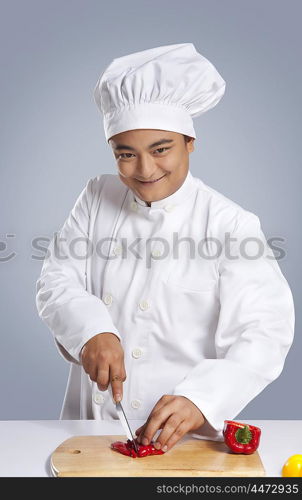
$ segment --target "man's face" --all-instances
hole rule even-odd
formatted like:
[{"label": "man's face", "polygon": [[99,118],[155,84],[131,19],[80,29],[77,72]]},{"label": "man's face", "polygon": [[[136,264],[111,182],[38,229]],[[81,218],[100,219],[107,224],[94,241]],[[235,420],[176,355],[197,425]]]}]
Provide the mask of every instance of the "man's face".
[{"label": "man's face", "polygon": [[[148,202],[160,200],[167,197],[175,192],[183,183],[189,168],[189,155],[194,149],[194,138],[186,137],[182,134],[163,130],[151,129],[134,129],[117,134],[111,137],[109,141],[116,159],[119,176],[123,183],[129,187],[141,199]],[[158,182],[150,182],[156,180]]]}]

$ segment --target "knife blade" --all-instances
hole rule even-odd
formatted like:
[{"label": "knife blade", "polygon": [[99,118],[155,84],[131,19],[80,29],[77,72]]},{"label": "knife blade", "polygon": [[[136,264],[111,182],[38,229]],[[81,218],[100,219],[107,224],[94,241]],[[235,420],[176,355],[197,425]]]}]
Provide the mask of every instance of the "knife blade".
[{"label": "knife blade", "polygon": [[133,436],[131,429],[129,424],[122,406],[120,402],[116,402],[116,409],[118,416],[126,434],[128,439],[132,440],[136,453],[138,453],[138,448]]},{"label": "knife blade", "polygon": [[109,383],[108,389],[111,395],[112,401],[114,402],[119,419],[122,425],[128,439],[132,440],[136,453],[138,453],[138,447],[135,441],[129,424],[122,406],[120,402],[116,402],[113,397],[112,387]]}]

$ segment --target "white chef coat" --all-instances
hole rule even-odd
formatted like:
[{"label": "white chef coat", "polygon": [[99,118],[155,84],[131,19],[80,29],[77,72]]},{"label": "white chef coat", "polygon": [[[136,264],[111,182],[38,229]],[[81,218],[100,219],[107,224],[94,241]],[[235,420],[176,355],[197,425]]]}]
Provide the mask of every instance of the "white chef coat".
[{"label": "white chef coat", "polygon": [[[101,392],[85,372],[81,364],[80,352],[83,345],[97,333],[112,332],[119,336],[124,352],[127,378],[123,385],[123,405],[128,418],[146,420],[157,401],[165,394],[185,396],[199,408],[206,420],[194,433],[207,439],[223,440],[222,430],[225,419],[232,419],[270,383],[280,375],[294,335],[294,303],[290,288],[261,229],[259,218],[193,176],[190,169],[181,187],[168,197],[151,203],[151,208],[120,180],[118,175],[106,174],[90,178],[61,229],[52,239],[36,287],[36,301],[38,314],[51,331],[60,354],[70,363],[70,371],[60,419],[118,419],[109,389]],[[253,259],[245,257],[259,255],[261,245],[239,252],[239,244],[244,244],[244,238],[257,238],[262,244],[262,256]],[[227,234],[231,245],[227,254]]]}]

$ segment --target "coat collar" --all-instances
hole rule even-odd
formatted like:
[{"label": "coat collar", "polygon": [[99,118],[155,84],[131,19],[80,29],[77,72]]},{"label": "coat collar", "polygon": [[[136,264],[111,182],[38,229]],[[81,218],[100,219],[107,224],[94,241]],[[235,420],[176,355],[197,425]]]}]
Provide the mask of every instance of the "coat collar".
[{"label": "coat collar", "polygon": [[195,186],[195,182],[194,178],[191,173],[190,168],[182,185],[173,193],[167,197],[163,198],[163,199],[151,202],[150,208],[145,201],[141,199],[132,191],[132,195],[131,199],[144,209],[148,210],[156,208],[162,208],[173,207],[182,203],[186,199],[187,199],[192,192]]}]

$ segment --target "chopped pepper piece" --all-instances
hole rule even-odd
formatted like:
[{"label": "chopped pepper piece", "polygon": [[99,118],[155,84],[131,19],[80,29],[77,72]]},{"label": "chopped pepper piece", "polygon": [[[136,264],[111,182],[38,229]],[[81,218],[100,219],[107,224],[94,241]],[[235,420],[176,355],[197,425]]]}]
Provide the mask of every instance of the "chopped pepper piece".
[{"label": "chopped pepper piece", "polygon": [[128,439],[126,443],[121,441],[117,441],[111,444],[111,448],[125,455],[130,456],[133,458],[146,456],[151,455],[160,455],[165,453],[160,449],[159,450],[155,448],[153,442],[148,445],[142,445],[138,442],[136,437],[135,442],[138,447],[138,454],[136,453],[133,442],[132,440]]},{"label": "chopped pepper piece", "polygon": [[235,453],[250,454],[254,453],[258,447],[260,439],[261,433],[261,428],[247,424],[228,420],[224,420],[224,427],[223,431],[224,441],[231,451]]}]

